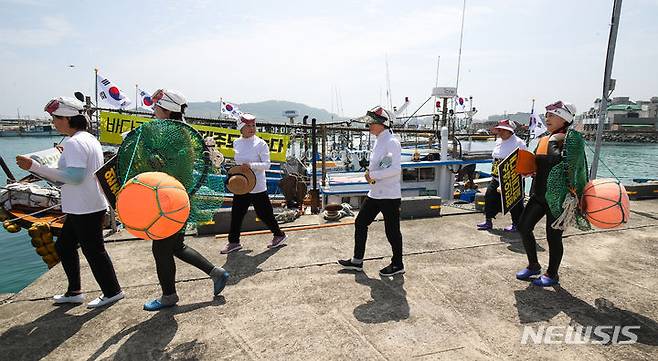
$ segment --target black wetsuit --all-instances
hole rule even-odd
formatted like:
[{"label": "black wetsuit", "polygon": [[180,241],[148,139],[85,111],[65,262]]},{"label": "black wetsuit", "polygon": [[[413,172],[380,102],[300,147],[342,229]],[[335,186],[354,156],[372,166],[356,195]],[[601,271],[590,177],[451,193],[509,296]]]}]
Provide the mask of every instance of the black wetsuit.
[{"label": "black wetsuit", "polygon": [[550,225],[557,219],[551,212],[545,197],[549,173],[553,167],[561,162],[564,140],[551,140],[548,136],[541,139],[535,152],[536,172],[532,183],[529,200],[524,209],[519,222],[518,229],[523,241],[529,263],[529,268],[535,269],[540,267],[537,256],[536,241],[533,231],[536,224],[540,221],[542,217],[546,216],[546,226],[547,240],[549,247],[549,266],[545,274],[552,278],[556,278],[563,254],[563,248],[562,239],[563,231],[554,229]]}]

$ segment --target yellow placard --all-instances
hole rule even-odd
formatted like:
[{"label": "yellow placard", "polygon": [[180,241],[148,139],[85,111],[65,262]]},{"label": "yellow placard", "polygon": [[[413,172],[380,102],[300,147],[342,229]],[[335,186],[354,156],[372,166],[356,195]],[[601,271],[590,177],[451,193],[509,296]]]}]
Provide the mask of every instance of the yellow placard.
[{"label": "yellow placard", "polygon": [[[132,130],[138,127],[142,124],[154,120],[151,118],[105,111],[100,113],[100,120],[99,139],[101,143],[110,144],[121,144],[122,140],[121,134]],[[234,140],[240,137],[239,130],[217,127],[191,124],[192,127],[201,133],[204,138],[211,136],[215,139],[217,150],[221,152],[225,157],[231,158],[235,157],[232,145]],[[290,137],[286,135],[267,133],[257,133],[257,135],[269,145],[271,161],[280,162],[285,162]]]},{"label": "yellow placard", "polygon": [[518,159],[518,154],[519,150],[518,148],[503,160],[498,163],[498,172],[500,180],[501,193],[501,197],[503,212],[505,214],[518,203],[523,201],[524,195],[523,183],[522,176],[516,172],[516,163]]}]

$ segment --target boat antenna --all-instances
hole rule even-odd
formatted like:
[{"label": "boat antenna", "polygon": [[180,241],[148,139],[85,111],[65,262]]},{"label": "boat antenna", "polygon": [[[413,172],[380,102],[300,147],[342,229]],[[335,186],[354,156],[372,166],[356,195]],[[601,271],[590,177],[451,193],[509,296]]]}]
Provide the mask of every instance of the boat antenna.
[{"label": "boat antenna", "polygon": [[614,82],[611,78],[611,74],[614,56],[622,2],[622,0],[614,0],[610,32],[605,65],[603,86],[602,99],[600,103],[599,114],[599,118],[596,135],[595,149],[589,176],[591,180],[596,178],[600,156],[604,123],[607,116],[607,112],[608,98],[614,89]]},{"label": "boat antenna", "polygon": [[388,57],[386,53],[385,55],[386,76],[387,96],[389,105],[388,109],[393,110],[392,97],[390,82],[389,66],[388,61]]},{"label": "boat antenna", "polygon": [[[465,14],[466,0],[464,0],[463,3],[462,19],[461,26],[460,37],[460,41],[458,57],[458,66],[457,70],[456,87],[457,92],[458,94],[458,89],[460,73],[461,58],[462,52],[463,37],[464,27]],[[453,103],[453,108],[454,106],[454,101]],[[437,77],[438,79],[438,74]]]}]

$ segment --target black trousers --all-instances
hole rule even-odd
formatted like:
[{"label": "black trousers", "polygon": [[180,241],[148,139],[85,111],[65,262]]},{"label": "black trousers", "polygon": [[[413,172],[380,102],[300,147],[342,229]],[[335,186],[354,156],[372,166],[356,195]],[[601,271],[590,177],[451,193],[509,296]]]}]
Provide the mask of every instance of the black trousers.
[{"label": "black trousers", "polygon": [[174,256],[185,262],[198,268],[208,275],[215,266],[208,260],[194,249],[184,244],[184,233],[180,232],[161,240],[152,241],[152,250],[155,260],[158,278],[164,295],[171,295],[176,293],[175,282],[176,266]]},{"label": "black trousers", "polygon": [[551,225],[556,219],[551,213],[548,204],[543,200],[532,196],[529,201],[524,210],[517,228],[522,238],[524,246],[530,266],[534,266],[539,265],[536,247],[536,241],[533,231],[536,224],[540,221],[542,217],[546,216],[546,228],[547,240],[549,248],[549,266],[546,273],[551,277],[557,276],[563,253],[563,246],[562,239],[563,231],[552,228]]},{"label": "black trousers", "polygon": [[81,291],[80,266],[79,255],[77,249],[80,246],[93,274],[105,297],[113,297],[121,291],[112,262],[105,249],[102,231],[102,223],[106,211],[101,211],[82,215],[67,214],[60,236],[55,244],[56,251],[60,259],[68,280],[68,292]]},{"label": "black trousers", "polygon": [[[486,191],[485,196],[485,216],[488,220],[496,217],[496,215],[502,211],[502,204],[500,194],[497,189],[500,185],[499,181],[493,177]],[[524,209],[523,200],[509,210],[512,218],[513,224],[518,226],[521,215]]]},{"label": "black trousers", "polygon": [[384,217],[385,229],[385,233],[392,249],[393,255],[391,260],[393,264],[399,267],[403,267],[403,263],[402,256],[403,252],[402,241],[402,235],[400,231],[400,211],[401,199],[374,199],[367,196],[363,203],[355,221],[355,237],[354,258],[359,259],[364,259],[365,250],[369,225],[373,222],[378,213],[382,213]]},{"label": "black trousers", "polygon": [[240,232],[243,220],[247,212],[250,205],[253,205],[257,216],[262,221],[275,236],[280,236],[284,235],[280,228],[274,216],[273,209],[268,195],[265,191],[260,193],[249,193],[242,195],[234,195],[231,213],[231,222],[228,239],[229,243],[239,243]]}]

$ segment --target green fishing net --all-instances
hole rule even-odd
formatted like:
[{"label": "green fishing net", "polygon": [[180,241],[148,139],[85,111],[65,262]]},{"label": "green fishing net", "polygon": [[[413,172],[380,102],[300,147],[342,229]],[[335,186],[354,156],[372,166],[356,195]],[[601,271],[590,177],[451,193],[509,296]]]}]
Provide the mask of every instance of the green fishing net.
[{"label": "green fishing net", "polygon": [[[579,201],[582,198],[583,190],[588,181],[588,170],[583,138],[580,132],[570,130],[566,135],[564,144],[562,161],[551,169],[547,181],[547,189],[545,197],[553,216],[557,218],[562,214],[564,201],[570,190],[574,190]],[[583,230],[591,229],[589,223],[578,210],[576,217],[576,228]]]},{"label": "green fishing net", "polygon": [[208,149],[201,135],[189,125],[181,121],[157,119],[143,124],[128,134],[123,141],[117,153],[117,173],[122,184],[138,174],[145,172],[163,172],[172,176],[182,183],[190,196],[191,210],[188,223],[196,224],[209,222],[217,210],[222,206],[224,198],[224,181],[219,170],[214,168],[210,161]]}]

